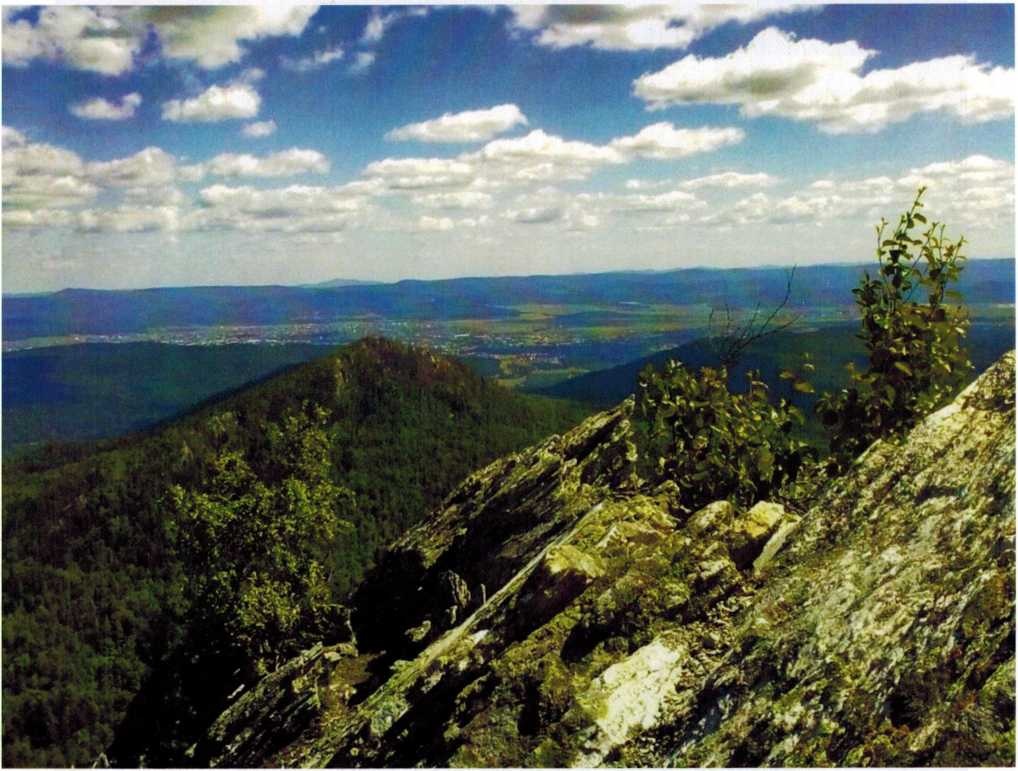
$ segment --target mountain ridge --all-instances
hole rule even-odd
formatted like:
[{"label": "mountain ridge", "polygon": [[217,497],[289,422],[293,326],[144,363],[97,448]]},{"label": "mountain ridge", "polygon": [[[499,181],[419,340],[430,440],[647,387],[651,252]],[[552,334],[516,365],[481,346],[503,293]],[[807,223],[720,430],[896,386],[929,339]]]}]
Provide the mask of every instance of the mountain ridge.
[{"label": "mountain ridge", "polygon": [[497,461],[472,475],[429,517],[391,546],[387,564],[400,570],[370,575],[352,604],[378,608],[377,597],[394,597],[381,622],[359,615],[356,649],[323,642],[236,699],[212,726],[193,757],[197,765],[402,766],[645,766],[1010,765],[1014,763],[1014,352],[1004,356],[947,406],[926,418],[902,439],[878,440],[842,478],[822,483],[804,503],[763,501],[745,511],[721,500],[692,513],[682,508],[673,485],[647,489],[636,484],[629,402],[589,419],[568,433]]}]

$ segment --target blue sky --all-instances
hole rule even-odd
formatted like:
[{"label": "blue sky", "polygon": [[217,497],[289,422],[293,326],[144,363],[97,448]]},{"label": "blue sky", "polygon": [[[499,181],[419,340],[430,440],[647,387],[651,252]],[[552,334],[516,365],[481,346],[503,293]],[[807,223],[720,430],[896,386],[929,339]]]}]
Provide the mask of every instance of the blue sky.
[{"label": "blue sky", "polygon": [[1009,5],[766,6],[281,7],[5,7],[3,35],[3,289],[7,292],[90,287],[314,282],[338,277],[382,279],[867,260],[872,251],[872,224],[906,207],[919,184],[928,185],[928,214],[967,236],[972,257],[1014,255],[1014,7]]}]

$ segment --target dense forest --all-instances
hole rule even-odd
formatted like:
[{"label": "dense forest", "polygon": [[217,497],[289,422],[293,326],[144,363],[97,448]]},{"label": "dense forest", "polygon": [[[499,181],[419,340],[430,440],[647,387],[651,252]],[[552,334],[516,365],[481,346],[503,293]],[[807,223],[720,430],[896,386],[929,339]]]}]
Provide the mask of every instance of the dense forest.
[{"label": "dense forest", "polygon": [[112,741],[115,729],[144,680],[183,643],[189,614],[186,571],[181,560],[179,511],[169,496],[170,488],[203,495],[225,442],[271,490],[275,483],[270,451],[291,432],[308,431],[293,415],[310,412],[320,416],[331,482],[353,495],[331,549],[323,557],[332,594],[340,598],[370,564],[378,548],[422,517],[467,473],[490,460],[575,424],[587,411],[571,403],[513,393],[481,379],[460,363],[388,341],[368,339],[201,407],[185,417],[147,433],[91,446],[49,446],[5,465],[3,483],[3,764],[9,766],[88,766]]}]

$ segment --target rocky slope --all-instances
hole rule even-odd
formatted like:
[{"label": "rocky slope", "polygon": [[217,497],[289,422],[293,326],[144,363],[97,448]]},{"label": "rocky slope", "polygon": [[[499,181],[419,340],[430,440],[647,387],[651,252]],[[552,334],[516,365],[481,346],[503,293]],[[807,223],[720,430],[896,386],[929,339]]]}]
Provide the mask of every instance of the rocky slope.
[{"label": "rocky slope", "polygon": [[235,700],[191,753],[196,765],[484,766],[945,765],[1014,765],[1014,355],[1008,354],[947,407],[931,416],[900,442],[877,442],[846,475],[819,492],[805,512],[764,501],[744,512],[720,501],[691,514],[678,507],[674,488],[644,489],[635,477],[628,402],[526,452],[505,458],[468,478],[431,517],[399,540],[353,599],[358,645],[316,646]]}]

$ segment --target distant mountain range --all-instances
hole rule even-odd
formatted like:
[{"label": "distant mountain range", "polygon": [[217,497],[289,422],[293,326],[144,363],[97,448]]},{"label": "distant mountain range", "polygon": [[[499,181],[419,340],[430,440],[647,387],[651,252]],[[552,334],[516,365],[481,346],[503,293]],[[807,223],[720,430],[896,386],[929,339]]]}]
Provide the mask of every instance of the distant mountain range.
[{"label": "distant mountain range", "polygon": [[[735,269],[687,269],[664,272],[625,272],[555,276],[464,278],[433,281],[407,280],[391,284],[357,284],[305,286],[199,287],[111,290],[68,289],[45,295],[6,295],[2,304],[3,332],[6,341],[83,334],[128,334],[166,327],[324,323],[345,318],[368,317],[439,320],[512,318],[520,313],[515,306],[526,304],[590,305],[729,305],[733,307],[773,306],[785,295],[787,272],[783,267]],[[872,265],[813,265],[796,269],[790,308],[847,306],[861,273]],[[1014,303],[1014,260],[970,260],[958,286],[968,303]]]}]

